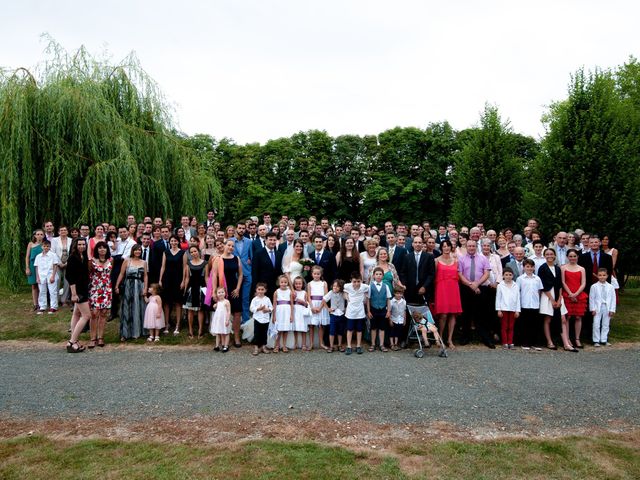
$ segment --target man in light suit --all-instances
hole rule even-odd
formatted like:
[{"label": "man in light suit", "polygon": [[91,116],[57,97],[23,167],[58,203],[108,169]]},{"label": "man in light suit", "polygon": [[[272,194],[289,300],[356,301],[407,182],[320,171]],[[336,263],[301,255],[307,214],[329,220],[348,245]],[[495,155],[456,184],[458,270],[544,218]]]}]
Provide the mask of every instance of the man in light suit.
[{"label": "man in light suit", "polygon": [[190,227],[189,222],[189,217],[187,216],[182,216],[181,219],[181,224],[180,226],[184,229],[185,233],[185,237],[188,242],[190,240],[192,236],[197,236],[197,232],[195,228]]},{"label": "man in light suit", "polygon": [[525,251],[523,247],[515,247],[513,251],[514,260],[507,262],[505,266],[510,268],[513,272],[513,280],[515,281],[518,277],[524,273],[522,262],[525,256]]}]

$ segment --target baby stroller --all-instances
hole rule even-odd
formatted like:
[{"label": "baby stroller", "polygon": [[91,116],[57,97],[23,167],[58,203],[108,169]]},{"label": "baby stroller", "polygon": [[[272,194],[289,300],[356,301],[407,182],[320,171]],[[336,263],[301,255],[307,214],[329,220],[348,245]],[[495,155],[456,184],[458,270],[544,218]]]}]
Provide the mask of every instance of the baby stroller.
[{"label": "baby stroller", "polygon": [[[413,318],[414,313],[417,312],[429,323],[436,326],[432,315],[427,305],[407,305],[407,309],[409,313],[410,328],[407,337],[407,343],[408,345],[410,340],[417,340],[419,348],[414,351],[415,357],[420,358],[424,357],[424,352],[422,342],[422,336],[419,327],[422,325]],[[437,341],[440,345],[440,351],[438,357],[447,358],[448,356],[446,349],[437,329],[433,331],[429,330],[427,334],[431,334],[435,341]]]}]

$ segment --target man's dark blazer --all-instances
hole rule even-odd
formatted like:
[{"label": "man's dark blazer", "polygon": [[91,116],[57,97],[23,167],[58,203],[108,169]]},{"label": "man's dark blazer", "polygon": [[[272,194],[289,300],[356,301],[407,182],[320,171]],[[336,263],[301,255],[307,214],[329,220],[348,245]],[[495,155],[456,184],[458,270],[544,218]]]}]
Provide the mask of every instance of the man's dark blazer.
[{"label": "man's dark blazer", "polygon": [[400,280],[403,285],[406,285],[406,260],[407,250],[403,247],[396,245],[395,248],[393,258],[390,259],[390,261],[394,266]]},{"label": "man's dark blazer", "polygon": [[267,295],[270,299],[278,287],[277,282],[278,276],[282,274],[282,262],[283,254],[276,249],[275,254],[275,268],[273,265],[267,249],[263,248],[254,252],[252,263],[252,297],[257,283],[262,282],[267,283]]},{"label": "man's dark blazer", "polygon": [[[323,268],[323,278],[326,282],[330,290],[332,284],[336,277],[337,271],[337,266],[335,256],[333,253],[326,249],[324,249],[318,265]],[[310,255],[310,260],[316,261],[315,249]]]},{"label": "man's dark blazer", "polygon": [[[597,282],[597,278],[594,279],[593,274],[593,253],[591,250],[587,253],[581,254],[578,260],[579,265],[585,268],[586,274],[586,284],[585,291],[588,292],[591,285]],[[613,261],[612,256],[606,253],[602,250],[599,251],[599,261],[598,268],[606,268],[608,273],[608,281],[611,282],[611,277],[613,269]]]},{"label": "man's dark blazer", "polygon": [[[263,244],[260,237],[256,236],[255,240],[253,240],[251,245],[252,257],[253,258],[257,252],[263,248]],[[266,246],[266,237],[264,240]]]},{"label": "man's dark blazer", "polygon": [[[416,266],[415,253],[407,253],[405,257],[406,285],[407,288],[405,294],[406,302],[412,304],[424,304],[425,301],[429,301],[433,298],[432,289],[435,276],[435,264],[433,255],[422,250],[420,258],[420,264]],[[423,286],[426,291],[423,298],[417,291]],[[416,284],[416,273],[419,281]]]},{"label": "man's dark blazer", "polygon": [[284,255],[286,252],[287,248],[287,244],[286,240],[278,246],[277,250],[280,252]]},{"label": "man's dark blazer", "polygon": [[160,271],[162,266],[163,254],[169,248],[165,248],[165,244],[163,239],[154,242],[149,251],[150,258],[148,260],[148,267],[149,284],[154,283],[158,283],[159,279]]}]

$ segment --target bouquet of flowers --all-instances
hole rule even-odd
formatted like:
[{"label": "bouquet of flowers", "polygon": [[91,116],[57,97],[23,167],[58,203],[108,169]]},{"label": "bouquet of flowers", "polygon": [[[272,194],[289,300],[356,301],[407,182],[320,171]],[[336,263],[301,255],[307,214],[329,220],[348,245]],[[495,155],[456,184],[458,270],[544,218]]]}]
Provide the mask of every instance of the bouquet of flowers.
[{"label": "bouquet of flowers", "polygon": [[307,280],[311,277],[310,273],[311,269],[315,264],[315,263],[312,259],[308,258],[303,258],[299,260],[299,262],[303,267],[303,277]]}]

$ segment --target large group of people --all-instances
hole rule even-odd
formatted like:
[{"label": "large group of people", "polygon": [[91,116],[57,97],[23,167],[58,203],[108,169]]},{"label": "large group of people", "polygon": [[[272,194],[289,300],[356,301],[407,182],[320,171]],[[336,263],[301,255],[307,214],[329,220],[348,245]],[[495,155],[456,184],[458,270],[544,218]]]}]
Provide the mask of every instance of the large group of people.
[{"label": "large group of people", "polygon": [[[215,350],[225,352],[252,336],[253,354],[321,348],[329,352],[363,353],[363,341],[369,341],[368,351],[403,348],[413,326],[422,329],[407,313],[406,305],[428,307],[425,331],[429,330],[451,350],[476,338],[490,348],[557,349],[557,339],[565,351],[578,352],[582,347],[583,321],[590,322],[590,342],[597,347],[608,345],[609,322],[616,312],[617,290],[616,269],[618,254],[607,235],[559,231],[543,239],[537,219],[530,219],[520,232],[509,227],[485,230],[483,223],[458,229],[454,223],[437,225],[384,222],[382,227],[349,220],[331,224],[328,218],[282,218],[275,224],[268,213],[223,227],[210,209],[204,222],[183,215],[177,225],[170,219],[145,217],[140,223],[130,214],[122,226],[107,224],[54,227],[52,221],[45,221],[42,229],[35,230],[26,250],[25,273],[32,288],[34,313],[56,315],[61,305],[72,307],[68,351],[73,353],[104,346],[105,323],[118,316],[121,342],[146,336],[149,342],[160,342],[162,335],[179,335],[186,326],[189,338],[200,338],[209,333],[216,337]],[[88,322],[90,339],[86,346],[78,341]]]}]

